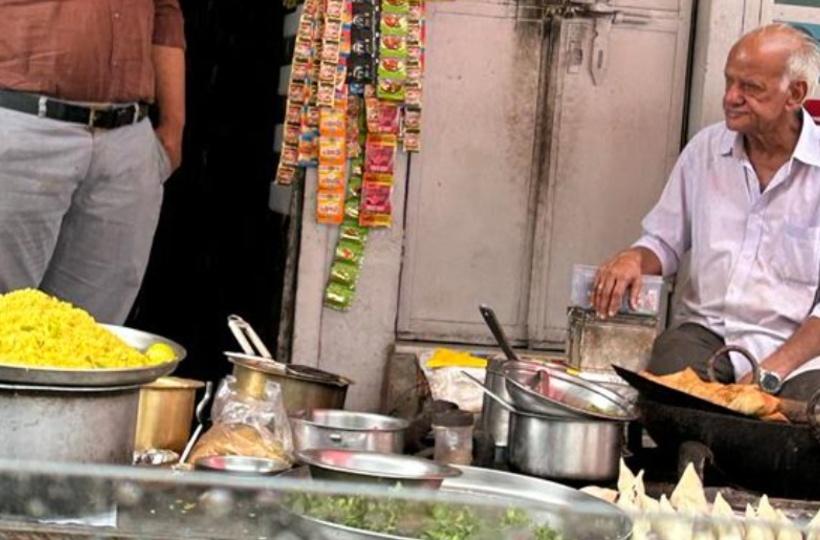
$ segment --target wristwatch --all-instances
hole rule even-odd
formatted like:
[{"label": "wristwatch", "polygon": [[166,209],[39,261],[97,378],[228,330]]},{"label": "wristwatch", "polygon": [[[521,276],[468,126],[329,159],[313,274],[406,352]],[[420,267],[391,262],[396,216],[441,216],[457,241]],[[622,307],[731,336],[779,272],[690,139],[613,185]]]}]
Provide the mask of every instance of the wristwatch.
[{"label": "wristwatch", "polygon": [[761,389],[770,394],[776,395],[781,389],[783,381],[777,373],[771,371],[761,370],[760,372],[759,385]]}]

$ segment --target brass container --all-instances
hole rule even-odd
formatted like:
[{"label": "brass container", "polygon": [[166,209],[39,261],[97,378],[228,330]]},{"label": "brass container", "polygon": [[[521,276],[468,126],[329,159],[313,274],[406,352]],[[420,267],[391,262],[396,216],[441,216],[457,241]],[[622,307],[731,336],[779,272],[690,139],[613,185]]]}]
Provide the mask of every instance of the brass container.
[{"label": "brass container", "polygon": [[342,377],[303,366],[288,365],[287,371],[283,373],[271,368],[269,362],[234,357],[228,352],[229,359],[234,365],[233,374],[236,378],[239,391],[248,396],[258,399],[265,399],[265,389],[268,381],[273,381],[279,384],[282,389],[284,407],[289,414],[316,409],[343,409],[348,386],[352,382]]},{"label": "brass container", "polygon": [[135,443],[135,451],[144,451],[150,449],[167,449],[178,453],[182,452],[190,436],[192,422],[196,398],[196,391],[205,386],[202,381],[172,377],[163,377],[141,388]]}]

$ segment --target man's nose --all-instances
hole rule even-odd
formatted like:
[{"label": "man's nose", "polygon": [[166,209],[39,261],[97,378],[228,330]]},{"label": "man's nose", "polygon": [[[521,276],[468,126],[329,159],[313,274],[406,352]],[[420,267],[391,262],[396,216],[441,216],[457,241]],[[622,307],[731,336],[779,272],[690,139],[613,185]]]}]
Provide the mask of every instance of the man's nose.
[{"label": "man's nose", "polygon": [[724,100],[727,104],[736,105],[742,105],[744,99],[743,95],[738,86],[739,85],[733,85],[735,84],[727,86],[724,96]]}]

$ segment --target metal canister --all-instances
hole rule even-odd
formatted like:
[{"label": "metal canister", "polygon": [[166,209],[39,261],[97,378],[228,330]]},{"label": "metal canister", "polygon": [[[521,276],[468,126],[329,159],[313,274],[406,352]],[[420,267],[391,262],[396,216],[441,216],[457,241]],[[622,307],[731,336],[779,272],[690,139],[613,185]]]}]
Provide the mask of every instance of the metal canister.
[{"label": "metal canister", "polygon": [[0,459],[117,464],[130,464],[132,460],[139,399],[139,386],[101,387],[58,387],[0,384],[0,455]]},{"label": "metal canister", "polygon": [[190,435],[197,390],[205,386],[204,382],[174,377],[164,377],[142,387],[140,393],[139,410],[135,440],[135,450],[142,451],[153,449],[161,449],[172,450],[178,454],[182,452]]}]

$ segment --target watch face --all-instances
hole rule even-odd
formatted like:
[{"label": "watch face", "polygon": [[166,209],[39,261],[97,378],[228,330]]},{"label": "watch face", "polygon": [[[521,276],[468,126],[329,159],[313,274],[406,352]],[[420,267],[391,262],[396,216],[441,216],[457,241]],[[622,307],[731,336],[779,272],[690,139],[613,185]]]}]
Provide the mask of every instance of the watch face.
[{"label": "watch face", "polygon": [[769,372],[765,372],[761,377],[761,386],[765,391],[770,392],[775,392],[779,390],[780,384],[780,378],[776,374]]}]

